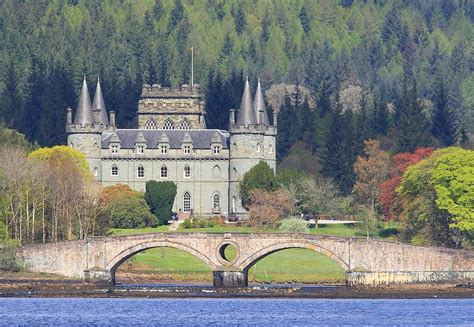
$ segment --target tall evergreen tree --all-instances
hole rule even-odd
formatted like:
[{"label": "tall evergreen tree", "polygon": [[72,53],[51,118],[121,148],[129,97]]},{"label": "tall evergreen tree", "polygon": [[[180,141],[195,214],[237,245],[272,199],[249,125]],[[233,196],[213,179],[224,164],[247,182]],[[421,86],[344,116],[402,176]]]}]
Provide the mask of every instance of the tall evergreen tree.
[{"label": "tall evergreen tree", "polygon": [[427,118],[423,112],[418,100],[416,82],[414,82],[412,87],[408,90],[408,86],[405,78],[403,92],[397,103],[396,109],[398,113],[396,123],[397,130],[396,149],[397,152],[414,152],[419,146],[428,146],[432,144],[431,132],[431,127]]},{"label": "tall evergreen tree", "polygon": [[335,105],[334,110],[330,112],[331,117],[325,144],[325,153],[322,161],[323,167],[322,171],[324,175],[333,179],[339,187],[342,193],[347,194],[351,191],[354,180],[353,166],[355,159],[353,151],[353,143],[352,113],[349,111],[343,112],[338,93],[336,93]]}]

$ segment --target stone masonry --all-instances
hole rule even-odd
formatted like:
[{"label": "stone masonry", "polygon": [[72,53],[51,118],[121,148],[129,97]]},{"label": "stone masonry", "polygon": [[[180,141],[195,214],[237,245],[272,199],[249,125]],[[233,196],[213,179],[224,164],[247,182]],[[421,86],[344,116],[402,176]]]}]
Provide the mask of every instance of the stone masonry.
[{"label": "stone masonry", "polygon": [[[126,260],[137,253],[154,247],[170,247],[183,250],[202,260],[213,272],[215,286],[240,287],[247,286],[247,274],[250,267],[264,257],[279,250],[290,248],[304,248],[313,250],[328,256],[340,265],[346,272],[347,283],[351,285],[369,285],[435,282],[474,282],[474,252],[470,251],[431,247],[423,247],[385,241],[301,234],[267,233],[243,234],[234,233],[218,234],[196,233],[151,233],[116,237],[94,237],[86,240],[62,242],[53,244],[41,244],[22,247],[18,254],[30,271],[45,272],[83,279],[93,282],[115,282],[115,270]],[[230,244],[237,248],[237,255],[230,263],[223,255],[223,249]]]}]

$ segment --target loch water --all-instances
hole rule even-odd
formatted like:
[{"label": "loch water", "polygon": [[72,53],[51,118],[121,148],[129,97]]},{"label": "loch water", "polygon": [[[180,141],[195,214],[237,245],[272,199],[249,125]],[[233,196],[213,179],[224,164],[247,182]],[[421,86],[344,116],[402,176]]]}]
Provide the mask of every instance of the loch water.
[{"label": "loch water", "polygon": [[474,326],[474,299],[399,299],[363,299],[214,299],[154,299],[130,298],[126,299],[98,298],[0,298],[0,325],[5,326],[105,326],[157,326],[297,326],[399,326],[403,325],[416,326],[436,325],[463,326]]}]

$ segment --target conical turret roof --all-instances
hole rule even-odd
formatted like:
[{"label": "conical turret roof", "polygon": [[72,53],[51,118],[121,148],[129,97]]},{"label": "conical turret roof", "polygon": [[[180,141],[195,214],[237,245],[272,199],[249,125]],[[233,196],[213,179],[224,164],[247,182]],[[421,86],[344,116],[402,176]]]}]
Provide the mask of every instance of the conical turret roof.
[{"label": "conical turret roof", "polygon": [[257,119],[258,124],[269,126],[269,122],[267,113],[264,101],[263,93],[261,88],[260,79],[258,79],[258,83],[256,92],[254,100],[254,108]]},{"label": "conical turret roof", "polygon": [[108,126],[109,124],[108,118],[106,110],[105,103],[103,97],[99,78],[98,77],[97,84],[97,85],[93,102],[92,106],[92,110],[95,111],[100,111],[100,113],[98,116],[98,121],[94,122],[97,124],[103,124],[104,126]]},{"label": "conical turret roof", "polygon": [[247,79],[245,85],[244,91],[242,97],[240,107],[237,118],[237,124],[242,125],[246,125],[257,124],[257,121],[253,105],[250,89],[248,78]]},{"label": "conical turret roof", "polygon": [[75,125],[81,125],[83,126],[87,124],[92,125],[94,121],[91,106],[90,98],[89,94],[86,80],[85,75],[83,80],[81,92],[79,96],[79,100],[76,111],[74,122]]}]

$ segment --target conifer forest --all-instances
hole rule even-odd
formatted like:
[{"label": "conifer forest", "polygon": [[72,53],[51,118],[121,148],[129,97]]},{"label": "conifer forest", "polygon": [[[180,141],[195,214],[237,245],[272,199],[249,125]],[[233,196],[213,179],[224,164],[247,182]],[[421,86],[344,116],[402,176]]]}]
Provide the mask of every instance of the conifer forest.
[{"label": "conifer forest", "polygon": [[[138,101],[143,83],[176,86],[191,83],[191,46],[194,51],[194,83],[199,83],[204,91],[206,103],[206,124],[208,128],[228,129],[229,108],[238,108],[246,76],[254,86],[260,77],[269,111],[278,112],[277,158],[279,171],[290,167],[317,178],[322,177],[332,179],[342,195],[350,195],[364,164],[356,165],[357,157],[372,156],[368,151],[375,143],[363,143],[369,139],[376,140],[376,148],[396,159],[396,154],[413,155],[421,160],[425,151],[452,146],[474,148],[474,0],[138,0],[5,0],[0,3],[0,127],[19,130],[35,147],[65,144],[66,110],[69,106],[75,110],[82,81],[85,74],[93,95],[96,79],[100,79],[107,109],[117,111],[117,125],[121,128],[134,128]],[[402,170],[396,170],[384,177],[396,179]]]}]

